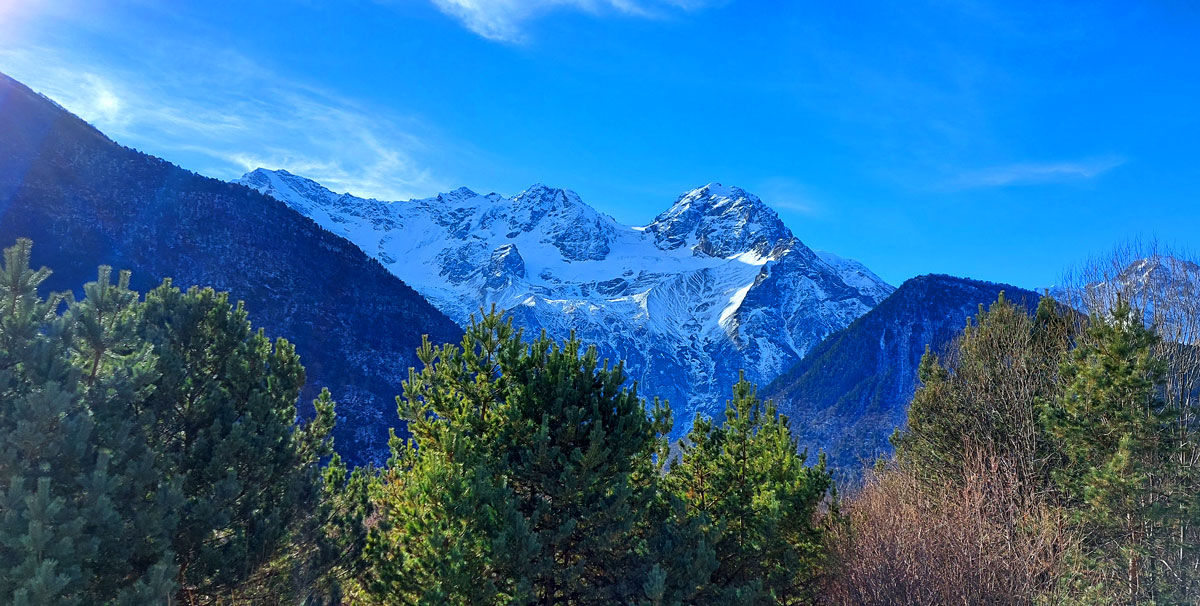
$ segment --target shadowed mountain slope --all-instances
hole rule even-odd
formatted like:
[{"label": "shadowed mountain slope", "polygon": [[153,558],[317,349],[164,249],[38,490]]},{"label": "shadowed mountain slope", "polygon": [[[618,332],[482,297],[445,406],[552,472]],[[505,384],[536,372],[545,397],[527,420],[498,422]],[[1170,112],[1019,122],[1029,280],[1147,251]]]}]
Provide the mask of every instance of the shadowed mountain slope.
[{"label": "shadowed mountain slope", "polygon": [[[461,329],[358,247],[327,231],[279,201],[245,187],[200,176],[160,159],[119,145],[56,104],[6,76],[0,74],[0,244],[9,245],[20,236],[34,239],[34,263],[55,270],[47,286],[56,290],[77,289],[94,277],[100,263],[132,271],[134,288],[144,292],[169,276],[179,286],[201,285],[231,292],[233,298],[243,301],[253,323],[273,337],[284,337],[295,343],[308,373],[307,400],[323,385],[330,388],[338,402],[339,423],[335,434],[339,451],[355,464],[386,457],[387,428],[396,423],[395,400],[424,333],[437,343],[458,340]],[[306,401],[300,410],[312,410]]]},{"label": "shadowed mountain slope", "polygon": [[805,358],[762,390],[761,396],[775,400],[781,413],[788,414],[801,445],[815,454],[817,448],[826,451],[831,464],[847,471],[851,476],[880,454],[890,452],[889,436],[906,422],[907,408],[917,384],[917,370],[926,346],[940,355],[979,310],[995,301],[1002,290],[1010,301],[1035,311],[1039,294],[1013,286],[942,275],[927,275],[909,279],[875,308],[817,345]]}]

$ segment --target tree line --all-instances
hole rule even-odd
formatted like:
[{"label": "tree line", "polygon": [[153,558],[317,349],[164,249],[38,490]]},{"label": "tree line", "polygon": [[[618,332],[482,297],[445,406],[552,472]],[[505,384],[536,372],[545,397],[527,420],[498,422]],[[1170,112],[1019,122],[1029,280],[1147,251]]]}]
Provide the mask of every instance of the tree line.
[{"label": "tree line", "polygon": [[435,347],[427,341],[418,353],[425,368],[411,371],[397,409],[411,436],[392,438],[392,457],[383,468],[346,469],[332,447],[335,405],[326,391],[314,403],[315,417],[298,423],[296,406],[305,373],[291,343],[253,330],[242,307],[210,289],[180,290],[168,280],[143,297],[128,288],[129,275],[103,267],[79,297],[38,292],[50,271],[30,268],[31,242],[23,240],[6,250],[0,278],[0,599],[10,604],[423,604],[803,602],[816,590],[824,530],[817,512],[831,485],[830,473],[796,452],[786,422],[743,381],[737,385],[723,424],[698,421],[686,446],[673,453],[666,439],[673,421],[667,403],[653,403],[650,416],[621,369],[572,338],[559,344],[542,335],[528,343],[500,314],[488,313],[469,326],[461,343]]},{"label": "tree line", "polygon": [[1120,293],[1100,293],[1086,316],[1047,297],[1032,316],[1002,298],[971,322],[946,356],[925,355],[907,426],[893,438],[897,450],[847,496],[840,496],[823,458],[797,451],[788,421],[743,378],[734,387],[722,419],[696,418],[684,441],[668,442],[673,418],[667,402],[645,402],[629,384],[620,361],[603,360],[576,339],[529,338],[494,310],[472,321],[459,344],[422,344],[396,406],[408,432],[391,438],[391,458],[384,466],[347,469],[332,447],[337,405],[322,391],[306,420],[296,414],[305,372],[291,344],[253,329],[242,306],[210,288],[181,290],[168,280],[143,296],[129,289],[129,276],[103,266],[79,296],[38,292],[50,271],[30,267],[31,243],[25,239],[5,250],[0,285],[0,601],[13,604],[437,604],[1184,603],[1200,595],[1195,384],[1178,379],[1195,371],[1195,340],[1163,338],[1173,302],[1146,305]]},{"label": "tree line", "polygon": [[999,603],[1014,604],[1193,604],[1200,600],[1200,431],[1196,418],[1200,384],[1200,266],[1151,249],[1126,248],[1077,270],[1060,296],[1069,306],[1045,296],[1032,316],[1002,296],[973,320],[943,357],[927,352],[920,366],[920,385],[910,405],[907,427],[894,436],[895,458],[880,462],[856,497],[846,502],[840,524],[829,540],[834,573],[825,588],[825,600],[841,604]]}]

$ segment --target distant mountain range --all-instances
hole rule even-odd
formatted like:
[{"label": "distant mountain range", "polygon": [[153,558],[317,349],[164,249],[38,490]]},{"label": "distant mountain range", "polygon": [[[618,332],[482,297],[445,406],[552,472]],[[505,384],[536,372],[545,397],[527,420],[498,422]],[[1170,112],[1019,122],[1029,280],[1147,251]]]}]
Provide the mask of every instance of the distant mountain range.
[{"label": "distant mountain range", "polygon": [[494,303],[528,331],[564,338],[572,332],[612,360],[623,359],[642,396],[671,399],[680,436],[696,413],[718,415],[740,368],[790,415],[802,446],[827,450],[834,465],[853,466],[887,449],[887,436],[904,421],[919,359],[927,344],[941,350],[977,310],[1004,290],[1010,299],[1036,305],[1037,294],[1020,288],[944,276],[922,276],[893,289],[860,263],[806,247],[762,200],[744,190],[714,183],[685,193],[646,226],[625,226],[590,207],[571,191],[536,185],[512,198],[462,189],[423,200],[384,202],[340,194],[285,171],[255,170],[232,185],[204,177],[119,145],[51,101],[0,74],[0,245],[24,236],[34,239],[34,262],[55,269],[49,288],[79,290],[101,263],[133,271],[134,287],[144,291],[170,276],[180,285],[213,286],[243,300],[255,325],[295,342],[310,376],[306,398],[328,385],[339,402],[338,449],[354,464],[385,458],[387,428],[396,424],[394,401],[423,333],[436,342],[457,341],[470,315]]},{"label": "distant mountain range", "polygon": [[739,188],[713,183],[685,193],[646,226],[626,226],[587,205],[574,192],[537,184],[511,198],[494,193],[481,195],[464,188],[427,199],[387,202],[335,193],[313,181],[286,172],[257,169],[237,181],[277,199],[358,246],[460,324],[491,304],[507,312],[531,335],[544,330],[556,340],[573,334],[599,348],[602,358],[623,359],[642,396],[668,398],[676,415],[676,436],[688,429],[695,413],[718,414],[742,368],[750,381],[764,384],[799,361],[815,345],[875,306],[894,290],[862,265],[827,253],[823,257],[806,247],[759,198]]},{"label": "distant mountain range", "polygon": [[927,275],[908,280],[874,309],[819,344],[800,362],[761,390],[760,395],[775,400],[781,413],[788,414],[801,446],[826,452],[832,465],[854,471],[891,450],[888,440],[894,429],[905,425],[907,407],[917,384],[917,368],[927,345],[939,355],[962,330],[968,319],[996,300],[1002,290],[1009,301],[1026,306],[1032,314],[1040,298],[1037,293],[1013,286],[941,275]]},{"label": "distant mountain range", "polygon": [[436,342],[457,341],[461,328],[357,247],[275,200],[242,186],[200,176],[159,159],[116,144],[88,124],[14,80],[0,74],[0,245],[9,246],[20,236],[34,239],[34,262],[55,270],[47,286],[54,290],[79,289],[94,278],[99,264],[132,270],[134,288],[145,292],[169,276],[182,288],[195,284],[229,291],[244,303],[252,322],[273,337],[285,337],[295,343],[308,373],[307,399],[321,386],[329,386],[338,402],[337,448],[354,464],[386,457],[387,428],[396,422],[395,401],[424,333]]}]

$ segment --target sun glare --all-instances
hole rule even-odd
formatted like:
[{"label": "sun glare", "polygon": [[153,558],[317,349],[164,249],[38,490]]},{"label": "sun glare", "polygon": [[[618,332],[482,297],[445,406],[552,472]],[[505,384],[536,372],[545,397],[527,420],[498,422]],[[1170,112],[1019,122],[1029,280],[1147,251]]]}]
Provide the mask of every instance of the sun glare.
[{"label": "sun glare", "polygon": [[37,8],[42,3],[38,0],[0,0],[0,43],[10,44],[23,33],[22,26],[27,19]]}]

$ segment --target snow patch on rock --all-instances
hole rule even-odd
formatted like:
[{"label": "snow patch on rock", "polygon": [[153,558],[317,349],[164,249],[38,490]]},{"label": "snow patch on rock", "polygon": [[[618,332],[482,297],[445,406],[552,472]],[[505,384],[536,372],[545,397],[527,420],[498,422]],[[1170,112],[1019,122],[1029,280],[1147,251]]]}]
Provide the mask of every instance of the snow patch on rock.
[{"label": "snow patch on rock", "polygon": [[687,430],[695,413],[717,414],[741,368],[751,381],[764,385],[792,365],[827,335],[844,327],[895,290],[859,263],[808,249],[759,198],[739,188],[714,183],[685,193],[646,226],[626,226],[587,205],[573,191],[537,184],[511,198],[496,194],[481,195],[465,188],[426,199],[389,202],[337,194],[315,182],[283,171],[256,169],[237,181],[279,200],[360,247],[461,325],[490,305],[509,312],[528,337],[545,330],[555,340],[574,334],[599,348],[602,359],[621,360],[642,396],[669,398],[675,412],[677,436]]}]

